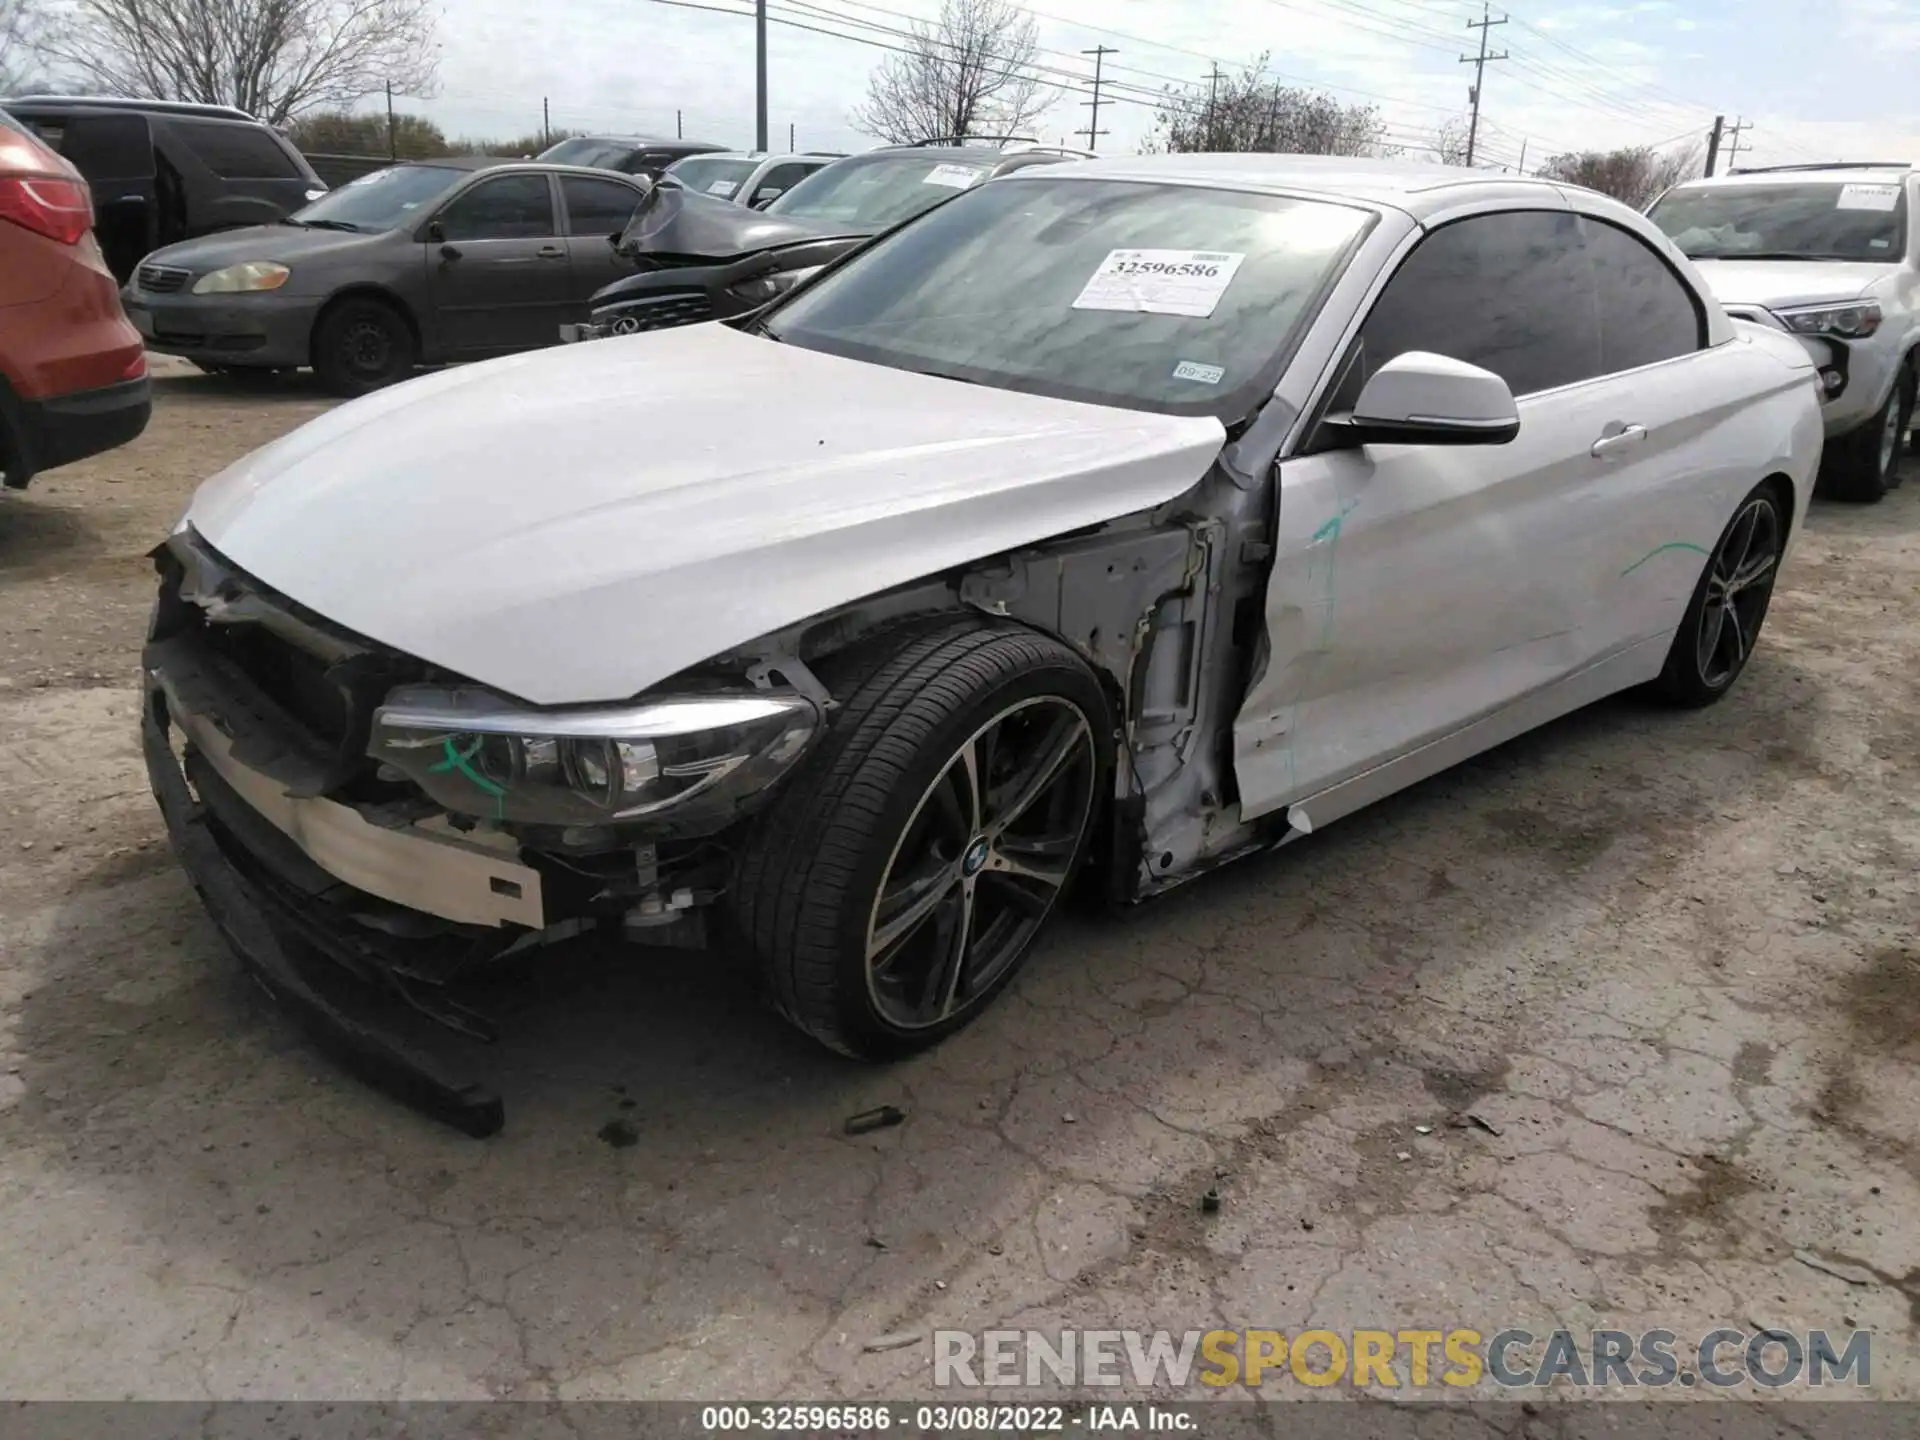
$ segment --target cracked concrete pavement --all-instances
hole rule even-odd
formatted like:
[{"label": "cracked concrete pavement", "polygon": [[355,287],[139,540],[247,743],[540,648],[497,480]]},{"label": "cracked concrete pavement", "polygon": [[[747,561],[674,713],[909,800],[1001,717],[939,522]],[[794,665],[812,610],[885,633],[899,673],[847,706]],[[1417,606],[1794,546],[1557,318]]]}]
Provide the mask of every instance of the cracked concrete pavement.
[{"label": "cracked concrete pavement", "polygon": [[[498,1065],[509,1129],[488,1143],[444,1132],[336,1073],[241,981],[164,844],[137,755],[134,664],[150,586],[145,560],[200,477],[325,407],[308,389],[185,376],[171,369],[144,438],[0,500],[0,1052],[0,1393],[10,1398],[905,1397],[929,1392],[927,1345],[869,1354],[874,1336],[942,1327],[1408,1327],[1870,1329],[1876,1397],[1920,1398],[1920,947],[1920,484],[1869,510],[1817,505],[1748,674],[1725,705],[1680,716],[1622,698],[1574,715],[1273,856],[1245,862],[1127,916],[1067,916],[997,1008],[935,1053],[885,1069],[827,1056],[759,1010],[724,958],[578,947],[549,955],[514,989]],[[908,1112],[898,1128],[847,1138],[843,1117],[888,1102]],[[623,1117],[638,1141],[616,1148],[597,1133]]]}]

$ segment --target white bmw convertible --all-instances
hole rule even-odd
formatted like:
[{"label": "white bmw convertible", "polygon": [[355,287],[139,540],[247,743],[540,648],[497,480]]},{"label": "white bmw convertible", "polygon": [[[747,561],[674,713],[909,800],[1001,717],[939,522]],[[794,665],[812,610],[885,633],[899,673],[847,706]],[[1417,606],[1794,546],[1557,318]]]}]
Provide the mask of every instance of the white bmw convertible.
[{"label": "white bmw convertible", "polygon": [[784,1015],[837,1050],[880,1058],[926,1046],[971,1020],[1008,984],[1083,864],[1114,900],[1142,899],[1233,858],[1285,843],[1534,725],[1630,686],[1694,707],[1726,696],[1758,643],[1775,577],[1803,519],[1823,433],[1814,370],[1792,337],[1730,321],[1661,231],[1610,199],[1550,182],[1395,163],[1248,155],[1163,157],[1043,166],[974,188],[829,268],[753,317],[450,369],[341,407],[208,480],[157,558],[163,583],[145,656],[147,761],[176,846],[224,931],[256,974],[375,1070],[474,1132],[499,1124],[499,1099],[459,1080],[355,998],[370,989],[459,1030],[487,1031],[458,993],[475,968],[592,924],[655,944],[744,946]]}]

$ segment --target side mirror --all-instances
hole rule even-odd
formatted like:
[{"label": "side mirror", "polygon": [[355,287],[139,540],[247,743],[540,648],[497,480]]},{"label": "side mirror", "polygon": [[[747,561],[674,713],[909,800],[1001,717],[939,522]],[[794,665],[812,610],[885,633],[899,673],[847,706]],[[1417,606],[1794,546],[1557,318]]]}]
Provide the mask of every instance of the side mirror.
[{"label": "side mirror", "polygon": [[625,230],[617,230],[607,235],[606,240],[610,248],[618,252]]},{"label": "side mirror", "polygon": [[426,230],[427,239],[431,242],[444,242],[444,228],[440,219],[436,218],[429,221]]},{"label": "side mirror", "polygon": [[1482,368],[1429,352],[1411,351],[1389,360],[1367,381],[1349,416],[1329,417],[1328,423],[1354,443],[1479,445],[1508,444],[1519,434],[1520,422],[1514,397],[1506,380]]}]

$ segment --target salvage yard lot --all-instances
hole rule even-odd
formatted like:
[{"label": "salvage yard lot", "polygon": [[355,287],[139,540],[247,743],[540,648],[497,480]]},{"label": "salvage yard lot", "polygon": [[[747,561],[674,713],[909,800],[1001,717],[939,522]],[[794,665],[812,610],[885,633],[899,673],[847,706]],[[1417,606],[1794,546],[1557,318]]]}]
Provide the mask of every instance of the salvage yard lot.
[{"label": "salvage yard lot", "polygon": [[[137,654],[152,584],[146,560],[201,478],[328,407],[308,384],[216,380],[167,365],[146,436],[0,501],[0,1276],[0,1393],[8,1397],[907,1396],[928,1390],[926,1345],[869,1351],[875,1337],[953,1326],[1471,1328],[1870,1329],[1876,1395],[1920,1399],[1920,646],[1920,482],[1867,509],[1818,504],[1779,589],[1758,656],[1726,704],[1680,716],[1619,698],[1545,728],[1274,856],[1246,862],[1130,914],[1064,923],[1003,1001],[934,1054],[888,1069],[842,1063],[759,1010],[725,959],[671,952],[554,951],[539,963],[488,1066],[508,1100],[506,1133],[479,1143],[437,1128],[335,1073],[243,983],[165,847],[134,740]],[[847,1138],[844,1117],[886,1103],[907,1112],[903,1126]]]}]

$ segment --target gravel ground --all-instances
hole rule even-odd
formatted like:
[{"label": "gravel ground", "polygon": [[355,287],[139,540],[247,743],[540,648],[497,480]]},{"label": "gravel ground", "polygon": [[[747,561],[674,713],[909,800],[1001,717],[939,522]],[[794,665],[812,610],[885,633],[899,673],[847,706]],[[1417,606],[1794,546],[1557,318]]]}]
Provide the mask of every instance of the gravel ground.
[{"label": "gravel ground", "polygon": [[[1676,717],[1622,698],[1566,719],[1273,856],[1244,863],[1125,917],[1070,917],[989,1016],[931,1056],[870,1070],[822,1054],[753,1007],[737,977],[709,958],[651,952],[554,954],[519,998],[498,1060],[510,1125],[489,1143],[448,1134],[337,1075],[244,985],[165,848],[134,741],[136,655],[152,581],[146,559],[202,476],[326,408],[304,384],[240,385],[168,369],[147,435],[0,504],[0,1254],[0,1393],[8,1397],[845,1397],[926,1393],[927,1345],[870,1352],[873,1338],[946,1326],[1381,1327],[1871,1330],[1874,1395],[1920,1399],[1920,952],[1912,932],[1920,894],[1920,483],[1869,509],[1818,505],[1738,693],[1713,711]],[[849,1139],[842,1118],[883,1102],[908,1112],[899,1127]]]}]

